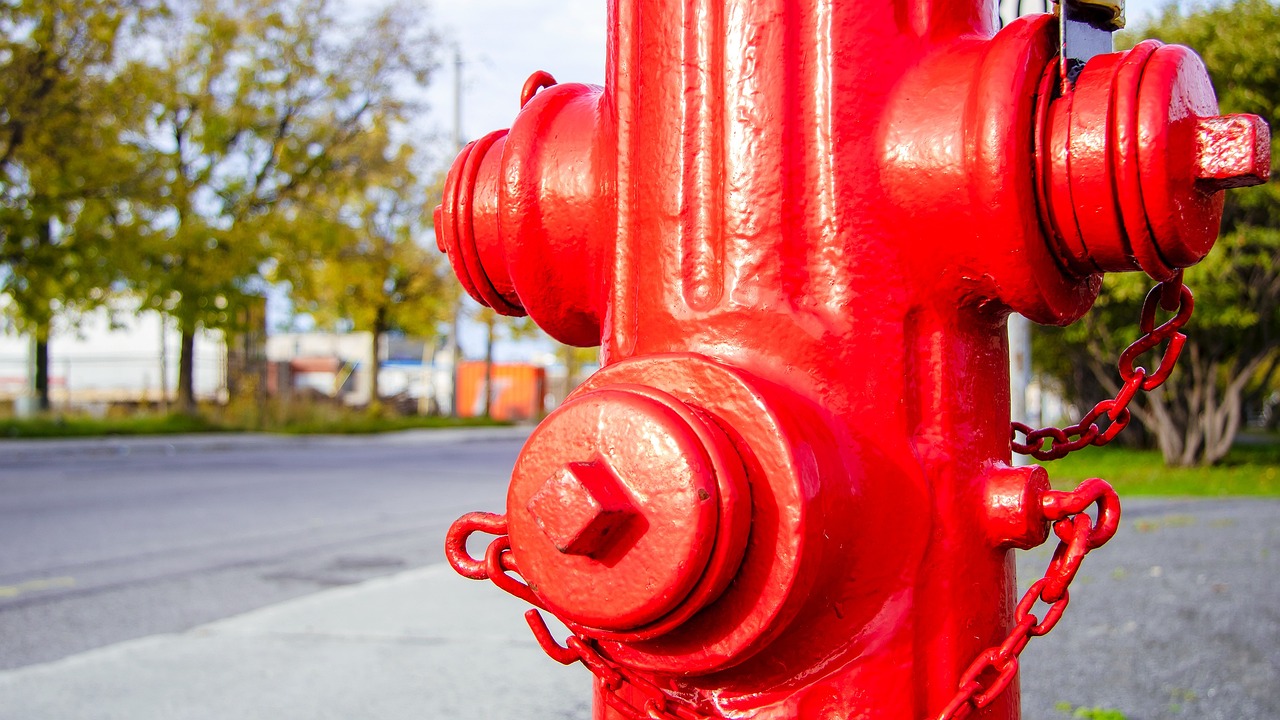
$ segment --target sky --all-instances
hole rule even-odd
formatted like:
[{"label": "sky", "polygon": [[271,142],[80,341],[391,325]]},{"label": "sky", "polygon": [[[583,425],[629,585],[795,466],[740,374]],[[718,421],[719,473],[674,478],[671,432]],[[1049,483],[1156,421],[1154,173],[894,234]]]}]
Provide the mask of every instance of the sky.
[{"label": "sky", "polygon": [[[460,52],[463,60],[462,127],[465,142],[491,131],[509,126],[519,108],[519,95],[525,79],[536,70],[545,70],[562,82],[603,83],[606,27],[606,0],[440,0],[431,6],[439,27]],[[454,86],[453,60],[451,51],[432,89],[430,100],[433,114],[439,119],[439,130],[447,138],[451,132]]]}]

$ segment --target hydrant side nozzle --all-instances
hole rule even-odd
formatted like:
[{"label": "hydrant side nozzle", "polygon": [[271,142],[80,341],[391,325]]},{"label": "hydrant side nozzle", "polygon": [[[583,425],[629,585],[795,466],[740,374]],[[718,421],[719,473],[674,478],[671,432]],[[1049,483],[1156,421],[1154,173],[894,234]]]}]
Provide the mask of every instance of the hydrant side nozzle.
[{"label": "hydrant side nozzle", "polygon": [[526,89],[523,107],[510,129],[493,132],[465,147],[450,169],[436,223],[437,245],[446,253],[465,290],[479,303],[509,317],[528,315],[548,334],[566,344],[588,347],[600,344],[607,270],[605,255],[616,232],[613,167],[598,149],[609,145],[608,121],[600,107],[602,92],[600,87],[578,84],[551,85],[550,76],[535,74]]},{"label": "hydrant side nozzle", "polygon": [[[1263,119],[1250,115],[1218,116],[1217,103],[1206,71],[1198,56],[1185,47],[1146,40],[1127,52],[1101,55],[1091,59],[1065,93],[1042,105],[1037,153],[1042,170],[1038,178],[1038,197],[1053,253],[1067,273],[1080,276],[1103,272],[1142,270],[1158,280],[1168,279],[1179,269],[1194,265],[1208,253],[1217,237],[1223,204],[1221,189],[1263,183],[1269,174],[1269,133]],[[1049,66],[1045,73],[1057,74],[1057,66]]]}]

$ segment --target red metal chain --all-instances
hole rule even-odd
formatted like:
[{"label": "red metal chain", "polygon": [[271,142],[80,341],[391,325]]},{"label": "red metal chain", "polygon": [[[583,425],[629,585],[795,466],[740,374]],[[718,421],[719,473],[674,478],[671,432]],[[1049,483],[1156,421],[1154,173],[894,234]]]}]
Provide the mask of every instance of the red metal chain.
[{"label": "red metal chain", "polygon": [[[660,687],[648,679],[612,661],[600,651],[593,640],[575,633],[569,636],[564,647],[553,638],[538,608],[525,612],[525,617],[538,643],[551,658],[564,665],[580,662],[597,677],[608,692],[605,696],[606,702],[628,720],[709,720],[672,691]],[[505,516],[491,513],[473,512],[463,516],[451,526],[446,538],[446,557],[455,570],[465,577],[479,580],[488,579],[505,591],[541,609],[547,610],[521,578],[518,565],[511,551]],[[478,531],[496,536],[488,545],[483,559],[472,557],[466,548],[467,540]],[[640,707],[624,698],[620,691],[628,686],[645,698]]]},{"label": "red metal chain", "polygon": [[[539,610],[529,610],[524,616],[540,645],[549,656],[562,664],[581,662],[597,677],[609,692],[605,701],[629,720],[709,720],[702,713],[669,690],[660,687],[648,679],[609,659],[599,651],[593,640],[574,634],[567,637],[566,646],[561,646],[551,634]],[[620,690],[628,685],[645,697],[641,707],[622,697]]]},{"label": "red metal chain", "polygon": [[[1180,331],[1190,318],[1194,307],[1194,296],[1182,282],[1180,270],[1174,277],[1155,286],[1147,295],[1142,308],[1139,325],[1142,335],[1121,354],[1118,364],[1118,371],[1123,384],[1116,397],[1099,402],[1076,424],[1063,428],[1048,427],[1036,430],[1021,422],[1012,423],[1013,451],[1044,461],[1057,459],[1088,445],[1105,445],[1115,438],[1130,422],[1131,414],[1128,405],[1139,390],[1150,392],[1163,384],[1172,372],[1186,340],[1186,336]],[[1142,367],[1134,367],[1134,361],[1143,354],[1168,341],[1156,372],[1150,374]],[[1172,318],[1156,328],[1155,321],[1158,306],[1173,314]],[[1104,430],[1097,424],[1104,416],[1109,423]],[[1017,442],[1018,432],[1025,435],[1025,442]]]},{"label": "red metal chain", "polygon": [[[1075,577],[1086,553],[1110,541],[1118,527],[1120,508],[1118,496],[1109,484],[1099,479],[1089,479],[1072,492],[1050,491],[1045,494],[1041,504],[1045,518],[1054,523],[1053,528],[1060,541],[1044,576],[1032,584],[1016,607],[1013,629],[1003,642],[981,653],[961,677],[957,694],[939,716],[939,720],[963,720],[974,711],[990,704],[1010,685],[1018,670],[1018,657],[1032,637],[1045,635],[1058,623],[1069,601],[1068,586]],[[1038,601],[1049,605],[1042,620],[1031,612]],[[1096,503],[1098,515],[1096,522],[1084,511]]]}]

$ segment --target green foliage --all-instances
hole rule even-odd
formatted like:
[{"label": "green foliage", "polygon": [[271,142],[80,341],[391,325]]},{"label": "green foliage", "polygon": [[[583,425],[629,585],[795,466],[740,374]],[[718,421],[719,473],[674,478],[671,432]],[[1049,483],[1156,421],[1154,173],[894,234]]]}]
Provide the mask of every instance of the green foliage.
[{"label": "green foliage", "polygon": [[[1215,463],[1227,453],[1247,406],[1270,389],[1280,345],[1280,182],[1273,180],[1263,186],[1227,191],[1222,234],[1213,251],[1198,265],[1187,270],[1185,279],[1196,295],[1195,314],[1187,328],[1188,342],[1173,378],[1162,390],[1134,402],[1135,418],[1153,434],[1167,464]],[[1203,56],[1224,113],[1247,112],[1262,114],[1273,127],[1280,126],[1280,5],[1272,0],[1234,0],[1183,11],[1177,3],[1170,3],[1158,19],[1121,39],[1128,46],[1147,36],[1188,45]],[[1037,335],[1035,353],[1039,369],[1061,379],[1063,388],[1077,405],[1087,407],[1118,388],[1114,364],[1124,346],[1136,339],[1139,308],[1151,280],[1133,273],[1108,275],[1096,308],[1081,322],[1066,329],[1047,329]],[[1152,353],[1137,363],[1154,370],[1159,358]],[[1273,137],[1273,156],[1280,157],[1280,139]]]},{"label": "green foliage", "polygon": [[426,246],[435,241],[430,227],[425,225],[423,208],[434,204],[431,190],[418,180],[413,149],[407,146],[393,147],[385,136],[369,135],[361,173],[308,207],[311,223],[307,237],[297,237],[281,250],[290,254],[277,275],[292,283],[297,309],[311,314],[321,325],[348,325],[355,330],[380,334],[394,330],[421,337],[435,336],[438,325],[448,319],[458,294],[441,254]]},{"label": "green foliage", "polygon": [[[262,268],[279,253],[281,241],[305,236],[317,223],[308,213],[326,193],[344,194],[346,186],[361,179],[371,137],[384,137],[416,108],[406,93],[425,84],[433,67],[436,42],[421,11],[408,4],[392,5],[361,23],[352,23],[324,0],[188,0],[176,2],[167,27],[157,35],[159,47],[138,56],[125,73],[146,98],[147,118],[135,141],[146,157],[154,191],[140,209],[150,228],[128,273],[148,306],[171,314],[188,338],[201,326],[226,327],[242,298],[259,290]],[[192,379],[180,372],[179,394],[189,401]]]},{"label": "green foliage", "polygon": [[294,224],[307,230],[307,235],[279,245],[278,256],[287,257],[278,276],[291,282],[297,309],[311,314],[321,325],[340,326],[371,333],[371,403],[379,403],[378,380],[380,339],[391,330],[429,339],[437,334],[438,327],[450,318],[457,300],[457,290],[442,255],[426,247],[434,240],[432,229],[424,224],[424,208],[434,206],[437,192],[424,186],[417,175],[414,148],[406,145],[396,146],[384,132],[370,132],[362,138],[358,173],[306,206],[309,222]]},{"label": "green foliage", "polygon": [[118,44],[132,38],[157,11],[152,3],[120,0],[27,0],[0,4],[0,267],[0,289],[10,300],[1,310],[19,330],[34,332],[44,341],[55,311],[74,312],[101,302],[116,279],[122,250],[133,238],[126,200],[135,190],[137,156],[122,135],[137,114],[129,88],[112,73]]},{"label": "green foliage", "polygon": [[231,328],[271,277],[298,280],[303,302],[320,316],[342,317],[361,327],[430,334],[455,300],[436,255],[421,247],[424,189],[416,178],[412,147],[392,140],[421,109],[421,90],[430,79],[439,42],[419,3],[393,2],[374,12],[323,0],[8,0],[0,4],[0,288],[0,311],[9,324],[47,341],[52,318],[92,307],[125,287],[140,296],[144,307],[172,315],[182,333],[178,392],[184,407],[193,410],[191,340],[200,327]]}]

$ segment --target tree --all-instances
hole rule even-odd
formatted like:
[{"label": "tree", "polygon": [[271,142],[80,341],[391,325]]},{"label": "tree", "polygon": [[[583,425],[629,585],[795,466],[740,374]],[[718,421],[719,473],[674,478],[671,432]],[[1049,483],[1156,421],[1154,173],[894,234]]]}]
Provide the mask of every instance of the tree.
[{"label": "tree", "polygon": [[260,290],[262,269],[277,249],[275,235],[298,236],[289,228],[312,223],[305,210],[319,196],[358,173],[364,137],[402,123],[417,106],[407,94],[427,83],[438,43],[419,7],[408,3],[391,5],[362,22],[343,17],[326,0],[187,0],[176,5],[165,31],[156,36],[159,47],[137,59],[131,69],[133,81],[146,90],[148,115],[145,129],[137,139],[161,182],[145,210],[151,233],[140,246],[131,279],[148,306],[173,316],[181,334],[178,388],[180,406],[194,408],[192,352],[198,328],[226,326],[242,296]]},{"label": "tree", "polygon": [[[1188,339],[1174,375],[1160,390],[1139,396],[1131,406],[1135,416],[1154,436],[1167,465],[1212,464],[1225,457],[1241,425],[1245,408],[1269,387],[1280,363],[1280,184],[1273,169],[1272,181],[1262,186],[1227,192],[1222,234],[1206,260],[1187,270],[1185,280],[1196,294],[1195,315],[1185,330]],[[1280,126],[1280,6],[1273,0],[1236,0],[1183,12],[1176,3],[1168,5],[1160,17],[1127,41],[1152,37],[1193,47],[1205,58],[1223,113],[1248,112],[1260,114],[1275,128]],[[1135,339],[1138,314],[1148,279],[1115,274],[1108,276],[1096,307],[1082,322],[1062,330],[1047,330],[1039,335],[1036,355],[1049,373],[1068,378],[1072,366],[1085,369],[1109,393],[1119,390],[1114,362],[1125,345]],[[1280,138],[1273,138],[1273,157],[1280,157]],[[1159,358],[1143,357],[1150,368]],[[1066,383],[1066,388],[1079,388],[1083,383]]]},{"label": "tree", "polygon": [[378,405],[379,350],[382,338],[392,329],[427,338],[436,336],[439,325],[449,318],[458,293],[438,252],[429,251],[422,240],[433,235],[430,228],[424,225],[424,208],[435,204],[413,170],[413,149],[409,146],[391,147],[376,133],[369,135],[370,150],[360,172],[343,191],[333,192],[324,198],[328,207],[314,208],[312,216],[316,221],[309,238],[299,238],[291,245],[293,253],[281,267],[292,284],[297,305],[323,323],[347,322],[355,330],[371,332],[371,405]]},{"label": "tree", "polygon": [[116,46],[122,37],[134,35],[156,10],[150,3],[109,0],[29,0],[0,4],[0,184],[0,288],[9,299],[4,312],[18,329],[35,337],[35,389],[41,410],[49,408],[48,341],[55,313],[72,314],[104,301],[118,276],[120,250],[132,236],[127,199],[135,191],[139,179],[136,155],[123,139],[135,113],[129,88],[115,72]]}]

